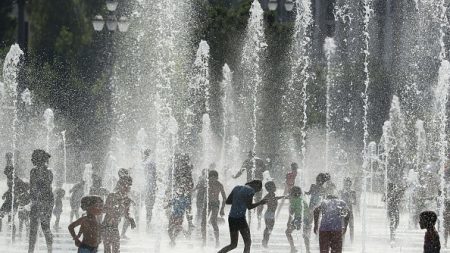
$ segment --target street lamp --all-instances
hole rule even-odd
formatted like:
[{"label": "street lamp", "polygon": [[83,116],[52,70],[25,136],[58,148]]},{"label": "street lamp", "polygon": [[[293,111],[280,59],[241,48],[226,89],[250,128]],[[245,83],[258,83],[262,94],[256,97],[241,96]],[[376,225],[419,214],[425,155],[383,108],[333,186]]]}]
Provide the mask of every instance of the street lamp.
[{"label": "street lamp", "polygon": [[103,30],[105,23],[108,31],[113,32],[117,30],[121,32],[127,32],[129,28],[130,24],[130,22],[128,18],[122,15],[119,19],[115,14],[116,9],[117,11],[118,4],[118,0],[106,0],[106,7],[109,12],[110,12],[108,16],[104,19],[101,15],[96,15],[92,20],[92,22],[94,30],[98,32]]},{"label": "street lamp", "polygon": [[113,12],[117,9],[118,3],[118,1],[116,0],[106,0],[106,6],[108,10],[108,11]]},{"label": "street lamp", "polygon": [[[278,6],[278,4],[279,0],[269,0],[268,4],[268,8],[270,11],[274,11],[277,10]],[[294,7],[294,0],[285,0],[284,6],[286,10],[286,11],[290,12],[293,11]]]},{"label": "street lamp", "polygon": [[285,7],[286,11],[290,12],[293,11],[294,7],[294,1],[292,0],[286,0],[285,3]]},{"label": "street lamp", "polygon": [[115,31],[118,25],[118,22],[115,16],[113,15],[109,15],[111,16],[108,16],[106,23],[107,29],[110,31]]},{"label": "street lamp", "polygon": [[278,5],[278,1],[276,0],[269,0],[268,5],[269,10],[271,11],[275,11],[277,9]]},{"label": "street lamp", "polygon": [[105,22],[102,16],[100,15],[96,15],[92,21],[93,26],[95,31],[99,31],[103,30],[105,23]]},{"label": "street lamp", "polygon": [[130,25],[130,23],[127,17],[123,16],[119,19],[118,26],[118,30],[121,32],[127,32],[128,29]]}]

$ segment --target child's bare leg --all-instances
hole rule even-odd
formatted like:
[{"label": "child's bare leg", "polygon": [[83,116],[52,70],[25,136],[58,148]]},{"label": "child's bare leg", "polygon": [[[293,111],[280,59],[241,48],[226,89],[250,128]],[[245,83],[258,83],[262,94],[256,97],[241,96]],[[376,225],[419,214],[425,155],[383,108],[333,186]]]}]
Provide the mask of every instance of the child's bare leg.
[{"label": "child's bare leg", "polygon": [[271,233],[273,229],[275,221],[274,219],[265,219],[266,229],[265,227],[263,238],[262,245],[263,247],[267,247],[267,246],[269,239]]},{"label": "child's bare leg", "polygon": [[112,253],[120,253],[120,241],[115,241],[117,242],[113,242],[112,245]]},{"label": "child's bare leg", "polygon": [[111,253],[111,245],[109,241],[108,240],[104,240],[104,253]]},{"label": "child's bare leg", "polygon": [[218,215],[219,209],[214,207],[214,208],[211,209],[211,217],[210,222],[212,226],[213,227],[216,244],[216,247],[220,246],[219,245],[219,228],[217,222]]},{"label": "child's bare leg", "polygon": [[287,239],[290,245],[291,251],[295,250],[295,247],[292,235],[293,229],[293,227],[289,225],[288,226],[285,232]]},{"label": "child's bare leg", "polygon": [[444,224],[444,233],[445,247],[447,247],[448,238],[449,234],[450,230],[449,232],[449,225],[445,224],[446,222]]}]

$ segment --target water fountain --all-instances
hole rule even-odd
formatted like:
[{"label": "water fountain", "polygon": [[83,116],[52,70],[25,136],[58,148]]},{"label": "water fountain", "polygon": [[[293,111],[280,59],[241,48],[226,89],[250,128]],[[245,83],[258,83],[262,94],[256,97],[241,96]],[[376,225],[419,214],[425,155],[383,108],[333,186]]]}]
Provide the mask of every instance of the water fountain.
[{"label": "water fountain", "polygon": [[65,130],[61,132],[62,141],[63,147],[63,158],[64,176],[64,183],[67,184],[67,149],[66,136],[66,132]]},{"label": "water fountain", "polygon": [[336,51],[336,46],[335,42],[333,38],[329,37],[325,39],[324,50],[327,61],[326,94],[326,134],[325,162],[325,170],[329,172],[330,166],[329,168],[330,162],[330,141],[332,133],[331,124],[332,116],[333,118],[331,103],[331,90],[334,85],[333,75],[332,70],[332,59]]},{"label": "water fountain", "polygon": [[416,141],[415,167],[416,171],[418,172],[420,171],[427,160],[427,137],[426,132],[424,126],[424,121],[420,120],[417,120],[415,125]]},{"label": "water fountain", "polygon": [[203,117],[202,122],[202,130],[201,134],[202,144],[202,157],[201,170],[206,169],[207,169],[212,162],[213,161],[215,161],[214,157],[216,156],[215,146],[213,140],[213,133],[211,127],[211,122],[208,114],[204,114]]},{"label": "water fountain", "polygon": [[[5,59],[3,67],[3,78],[5,91],[3,99],[3,106],[2,110],[7,109],[12,109],[12,120],[7,120],[7,122],[11,122],[10,131],[6,131],[10,134],[12,134],[11,146],[6,150],[12,150],[13,156],[12,160],[13,162],[13,178],[16,176],[16,162],[15,155],[17,148],[17,131],[19,118],[18,117],[18,84],[17,77],[20,60],[23,52],[17,44],[10,47],[10,49]],[[15,219],[14,204],[15,194],[14,190],[15,186],[15,182],[13,179],[12,183],[12,193],[11,219],[12,229],[15,230]],[[14,242],[15,240],[15,232],[11,232],[11,241]]]},{"label": "water fountain", "polygon": [[[264,12],[258,0],[254,0],[250,9],[250,16],[247,27],[242,54],[241,69],[243,74],[242,78],[242,82],[245,86],[241,95],[244,101],[240,101],[244,106],[243,110],[246,114],[244,118],[251,118],[250,132],[251,136],[250,141],[246,137],[247,144],[251,150],[256,152],[258,147],[257,143],[258,139],[257,133],[258,129],[258,113],[259,107],[258,103],[259,95],[259,90],[263,81],[262,77],[263,75],[262,63],[263,55],[267,46],[264,33]],[[246,132],[244,136],[249,137]]]},{"label": "water fountain", "polygon": [[55,127],[54,122],[54,114],[52,109],[48,108],[44,111],[43,118],[44,116],[44,123],[47,131],[46,136],[46,151],[50,153],[52,153],[51,139],[53,134],[53,131]]},{"label": "water fountain", "polygon": [[311,60],[309,51],[312,47],[312,41],[310,35],[309,29],[312,24],[313,20],[311,9],[311,1],[305,0],[298,0],[296,3],[297,12],[295,20],[295,26],[293,38],[294,42],[291,51],[292,64],[291,71],[291,78],[289,81],[289,85],[296,85],[301,86],[301,103],[302,113],[301,140],[301,166],[299,175],[301,182],[300,186],[305,187],[305,175],[304,171],[306,170],[306,140],[307,134],[308,114],[307,114],[309,98],[308,89],[308,84],[311,80],[310,69],[310,64]]},{"label": "water fountain", "polygon": [[[189,97],[187,97],[186,105],[185,118],[186,131],[184,137],[184,142],[187,144],[186,149],[196,156],[200,156],[201,164],[204,168],[205,157],[201,157],[203,154],[199,154],[195,151],[202,149],[197,149],[197,145],[201,144],[201,142],[196,140],[200,135],[204,134],[210,130],[203,128],[205,123],[205,114],[210,114],[210,107],[209,103],[210,95],[209,88],[210,90],[209,60],[209,46],[205,41],[201,41],[199,45],[193,67],[192,73],[189,84]],[[205,143],[205,138],[201,140]],[[198,123],[202,122],[203,126]],[[207,137],[212,139],[212,136]],[[211,143],[211,140],[207,141]]]},{"label": "water fountain", "polygon": [[225,157],[229,154],[228,149],[228,133],[232,133],[231,132],[232,125],[230,124],[234,122],[234,110],[233,99],[232,94],[233,96],[232,78],[233,74],[228,65],[226,63],[223,67],[223,79],[221,83],[221,90],[223,91],[223,95],[221,99],[221,104],[223,109],[222,122],[223,126],[222,137],[222,142],[220,159],[219,166],[220,168],[224,168],[226,166],[225,161]]}]

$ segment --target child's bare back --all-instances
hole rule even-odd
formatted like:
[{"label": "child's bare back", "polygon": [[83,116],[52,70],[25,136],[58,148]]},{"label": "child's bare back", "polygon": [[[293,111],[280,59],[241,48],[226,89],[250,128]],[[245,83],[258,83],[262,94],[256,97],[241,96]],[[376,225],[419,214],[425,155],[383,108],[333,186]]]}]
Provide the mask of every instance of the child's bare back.
[{"label": "child's bare back", "polygon": [[95,216],[84,216],[79,219],[80,221],[80,229],[78,235],[78,236],[82,235],[82,239],[81,244],[86,245],[92,247],[98,247],[101,241],[101,226]]}]

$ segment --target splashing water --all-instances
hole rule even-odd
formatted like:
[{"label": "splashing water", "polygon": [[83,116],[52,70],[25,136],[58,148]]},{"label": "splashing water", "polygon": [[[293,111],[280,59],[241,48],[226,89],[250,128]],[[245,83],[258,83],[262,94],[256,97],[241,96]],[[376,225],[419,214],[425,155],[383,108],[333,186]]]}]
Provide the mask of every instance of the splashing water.
[{"label": "splashing water", "polygon": [[250,9],[250,16],[246,33],[245,42],[242,53],[242,62],[241,62],[243,74],[243,81],[246,91],[250,93],[249,97],[251,102],[249,105],[247,99],[244,103],[247,109],[251,108],[251,134],[252,138],[251,142],[252,146],[252,151],[256,152],[257,147],[258,105],[259,88],[262,84],[262,64],[261,59],[267,45],[265,40],[264,31],[264,13],[258,0],[254,0]]},{"label": "splashing water", "polygon": [[222,138],[222,143],[220,160],[219,164],[221,168],[225,168],[225,156],[228,155],[227,149],[227,145],[228,139],[227,132],[231,132],[231,128],[230,123],[235,121],[231,119],[234,115],[233,111],[232,90],[233,89],[232,84],[232,76],[233,74],[227,64],[225,64],[222,71],[223,75],[223,79],[221,83],[221,88],[223,92],[223,96],[221,99],[221,103],[223,110],[223,114],[222,121],[223,125]]},{"label": "splashing water", "polygon": [[47,132],[46,137],[46,151],[50,153],[51,151],[51,138],[53,131],[55,127],[54,122],[54,114],[52,109],[48,108],[44,111],[44,113],[43,118],[44,116],[44,121],[46,128]]},{"label": "splashing water", "polygon": [[331,112],[331,90],[334,84],[334,81],[332,77],[332,59],[336,52],[336,46],[335,42],[333,38],[329,37],[325,39],[324,49],[327,62],[326,93],[326,139],[325,162],[325,170],[329,172],[330,154],[330,148],[331,126],[331,119],[333,116]]}]

